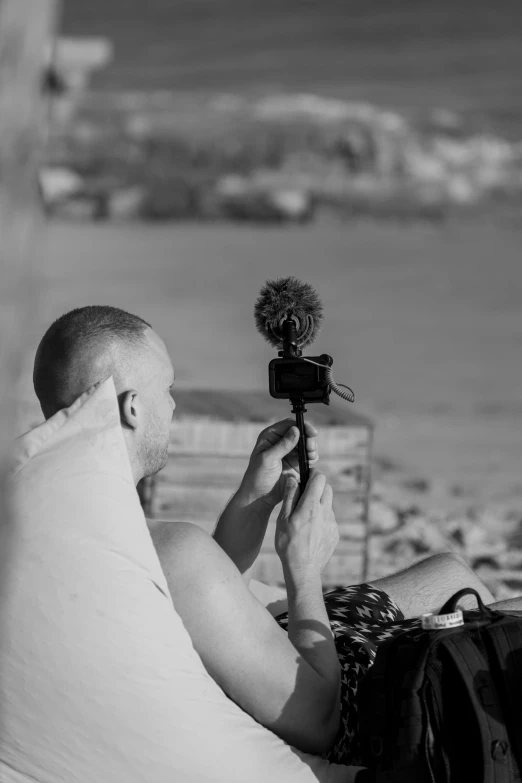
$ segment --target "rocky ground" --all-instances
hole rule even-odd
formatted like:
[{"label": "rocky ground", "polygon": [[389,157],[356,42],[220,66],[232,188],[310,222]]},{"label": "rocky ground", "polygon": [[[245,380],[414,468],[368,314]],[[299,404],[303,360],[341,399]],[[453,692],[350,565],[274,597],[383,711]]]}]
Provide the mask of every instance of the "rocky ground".
[{"label": "rocky ground", "polygon": [[413,562],[434,553],[452,551],[460,553],[499,599],[522,595],[522,498],[508,497],[494,501],[469,496],[465,489],[457,483],[441,492],[439,486],[437,494],[438,501],[434,499],[433,484],[429,477],[423,478],[410,471],[397,470],[392,460],[382,458],[375,460],[374,471],[376,478],[373,488],[371,508],[371,524],[372,534],[370,546],[371,576],[381,576],[409,565]]},{"label": "rocky ground", "polygon": [[367,214],[379,218],[444,220],[452,216],[480,212],[490,216],[513,209],[517,215],[522,181],[522,146],[469,124],[461,114],[437,108],[413,122],[403,114],[364,102],[350,102],[307,93],[277,93],[258,100],[246,100],[236,95],[215,95],[212,99],[183,104],[177,96],[163,93],[125,93],[115,96],[86,95],[67,122],[56,126],[48,152],[47,166],[41,172],[42,193],[49,213],[72,220],[138,220],[161,221],[187,219],[274,223],[309,223],[325,212],[344,219]]}]

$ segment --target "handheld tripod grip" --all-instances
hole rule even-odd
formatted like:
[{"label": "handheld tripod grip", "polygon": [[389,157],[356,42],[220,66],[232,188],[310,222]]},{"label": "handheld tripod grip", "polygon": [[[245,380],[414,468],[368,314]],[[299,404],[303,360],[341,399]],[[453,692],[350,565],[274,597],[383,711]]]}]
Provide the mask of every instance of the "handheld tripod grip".
[{"label": "handheld tripod grip", "polygon": [[309,477],[309,466],[306,448],[306,438],[304,422],[304,414],[305,410],[303,400],[291,400],[293,406],[292,411],[296,416],[296,424],[299,430],[298,453],[300,480],[300,492],[303,493]]}]

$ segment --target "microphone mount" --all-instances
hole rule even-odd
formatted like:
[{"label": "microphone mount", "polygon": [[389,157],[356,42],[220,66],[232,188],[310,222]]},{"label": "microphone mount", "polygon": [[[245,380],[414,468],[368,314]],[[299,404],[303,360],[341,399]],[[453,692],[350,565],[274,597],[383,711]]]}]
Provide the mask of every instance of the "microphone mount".
[{"label": "microphone mount", "polygon": [[[283,346],[283,350],[285,350],[284,346],[288,341],[288,333],[290,329],[292,333],[292,344],[295,350],[299,349],[299,354],[295,354],[300,356],[302,352],[302,348],[309,344],[313,339],[317,326],[312,315],[308,313],[304,318],[306,324],[302,328],[302,322],[295,316],[287,316],[280,324],[278,329],[268,325],[267,329],[271,336],[270,341]],[[286,355],[279,351],[279,356]],[[297,330],[298,326],[300,330],[298,334]]]},{"label": "microphone mount", "polygon": [[277,353],[281,357],[287,357],[298,358],[303,354],[298,344],[295,319],[293,318],[286,318],[282,325],[282,332],[283,336],[282,349]]}]

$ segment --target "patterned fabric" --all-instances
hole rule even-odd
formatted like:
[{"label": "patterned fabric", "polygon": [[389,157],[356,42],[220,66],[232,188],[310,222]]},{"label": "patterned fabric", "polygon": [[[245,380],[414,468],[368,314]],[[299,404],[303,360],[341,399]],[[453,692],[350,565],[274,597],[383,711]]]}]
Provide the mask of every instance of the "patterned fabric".
[{"label": "patterned fabric", "polygon": [[[420,618],[406,620],[400,609],[386,593],[368,584],[337,588],[324,594],[325,605],[335,639],[335,644],[341,667],[341,717],[339,733],[333,746],[323,757],[335,763],[351,765],[360,765],[360,748],[358,736],[358,720],[355,698],[359,682],[374,662],[379,643],[406,629],[420,625]],[[288,614],[284,613],[275,618],[286,631],[288,626]]]}]

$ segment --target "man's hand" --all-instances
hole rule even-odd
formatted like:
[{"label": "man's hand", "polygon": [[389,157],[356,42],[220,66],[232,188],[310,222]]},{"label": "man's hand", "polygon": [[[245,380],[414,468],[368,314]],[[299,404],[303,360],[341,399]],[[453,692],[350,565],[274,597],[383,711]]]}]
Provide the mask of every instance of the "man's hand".
[{"label": "man's hand", "polygon": [[329,561],[339,541],[339,531],[332,506],[333,494],[331,486],[327,484],[325,476],[318,469],[312,469],[306,488],[300,497],[298,483],[291,476],[287,480],[282,507],[277,520],[275,540],[276,551],[282,562],[285,573],[285,579],[299,575],[304,576],[305,580],[312,575],[319,575]]},{"label": "man's hand", "polygon": [[[272,508],[282,501],[287,477],[291,475],[299,482],[299,465],[297,445],[299,438],[299,431],[293,418],[289,418],[274,424],[262,431],[259,435],[239,490],[241,495],[252,500],[261,500]],[[305,422],[306,449],[310,466],[316,465],[319,457],[316,438],[317,430],[309,422]]]}]

